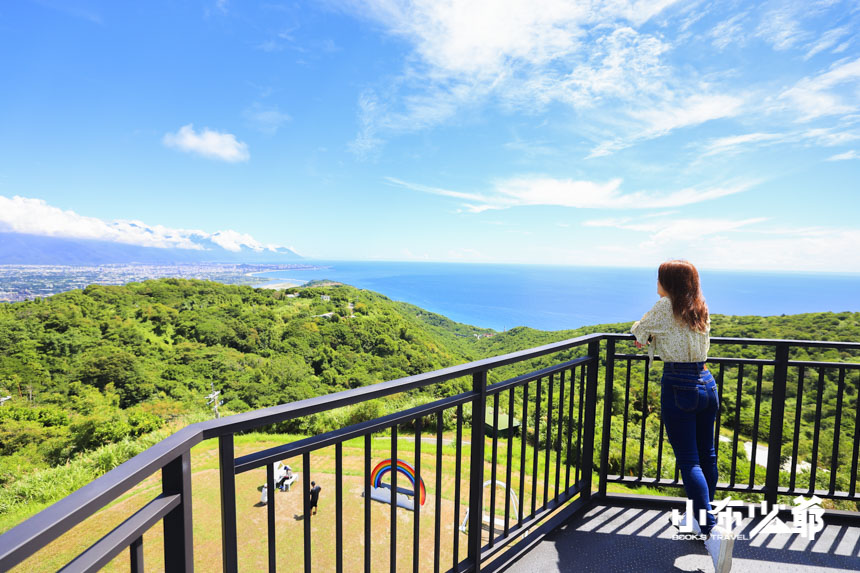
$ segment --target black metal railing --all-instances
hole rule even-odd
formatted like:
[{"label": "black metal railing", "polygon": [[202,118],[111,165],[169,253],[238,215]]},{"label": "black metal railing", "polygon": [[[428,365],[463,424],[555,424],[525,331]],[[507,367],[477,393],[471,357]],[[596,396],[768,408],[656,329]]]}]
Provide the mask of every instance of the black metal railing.
[{"label": "black metal railing", "polygon": [[[860,385],[860,362],[841,362],[830,360],[793,359],[792,354],[831,351],[858,351],[858,343],[724,338],[713,337],[708,363],[717,382],[721,404],[715,429],[715,441],[719,459],[727,455],[731,465],[726,481],[717,484],[717,489],[730,492],[763,494],[770,505],[777,502],[777,496],[817,495],[822,498],[860,502],[857,489],[860,404],[857,396]],[[608,335],[607,340],[604,396],[613,396],[612,400],[604,400],[603,443],[608,444],[613,436],[613,420],[620,420],[621,430],[620,463],[615,465],[616,472],[601,472],[600,493],[606,492],[606,483],[612,482],[653,487],[677,487],[682,486],[659,414],[659,393],[648,391],[655,386],[644,355],[616,352],[616,342],[628,336]],[[773,347],[773,359],[719,357],[720,349],[729,345],[736,347]],[[823,417],[822,407],[827,381],[836,379],[836,408]],[[802,432],[812,433],[812,447],[802,468],[798,463]],[[654,431],[658,433],[656,452],[648,447],[647,430]],[[739,458],[739,447],[744,437],[749,439],[749,453]],[[855,402],[851,411],[845,411],[846,389]],[[632,435],[637,458],[631,461],[628,450]],[[616,391],[616,368],[623,372],[621,388]],[[602,467],[609,468],[609,448],[604,448]],[[750,468],[742,475],[739,460],[745,458]],[[819,488],[821,473],[827,473],[826,488]],[[760,459],[761,442],[766,442],[766,459]],[[674,477],[666,477],[668,463],[674,466]],[[822,429],[827,425],[827,440],[822,440]],[[793,409],[785,410],[788,401],[794,401]],[[848,471],[841,459],[851,464]],[[807,380],[809,371],[816,374]],[[815,408],[806,407],[811,400]]]},{"label": "black metal railing", "polygon": [[[279,556],[288,555],[292,566],[303,561],[304,569],[375,570],[491,571],[503,567],[566,520],[586,510],[594,500],[605,495],[608,483],[679,488],[678,472],[669,478],[674,461],[659,419],[659,391],[641,355],[617,352],[617,344],[629,344],[630,335],[596,334],[370,386],[190,425],[0,536],[0,571],[12,568],[160,470],[161,493],[68,563],[66,571],[95,571],[128,550],[131,571],[143,571],[143,534],[162,520],[165,571],[191,571],[194,566],[191,490],[191,448],[205,439],[218,439],[222,570],[237,571],[245,530],[237,527],[237,476],[264,468],[268,497],[266,520],[268,569],[275,572]],[[716,432],[731,430],[731,473],[722,490],[762,494],[772,502],[778,495],[813,494],[834,499],[860,501],[856,486],[860,434],[856,376],[859,363],[790,359],[795,349],[829,349],[848,353],[860,350],[860,343],[711,338],[715,347],[771,346],[776,350],[772,359],[712,357],[723,403]],[[237,456],[235,435],[358,403],[432,386],[463,377],[472,379],[469,391],[308,438]],[[288,550],[279,551],[274,463],[300,459],[302,486],[301,542],[293,536]],[[389,440],[384,452],[393,460],[409,457],[415,472],[413,489],[398,487],[398,471],[391,471],[387,516],[374,511],[370,479],[375,440]],[[334,532],[322,531],[312,524],[309,484],[329,455],[334,457]],[[748,427],[755,459],[759,436],[766,436],[770,446],[763,478],[753,458],[748,475],[738,475],[738,444]],[[362,474],[360,512],[344,499],[345,460]],[[809,483],[798,483],[800,432],[810,430],[813,437]],[[824,386],[835,374],[837,390],[835,411],[822,414]],[[828,489],[818,489],[817,463],[825,449],[829,455]],[[398,492],[413,495],[411,521],[406,527],[396,501]],[[430,506],[419,504],[419,483],[426,481]],[[792,450],[790,470],[779,475],[784,451]],[[786,395],[795,402],[794,412],[786,418]],[[363,450],[360,458],[344,455],[344,448]],[[755,400],[748,400],[743,388],[755,385]],[[507,435],[500,436],[500,418],[507,419]],[[806,379],[809,371],[818,372],[817,385]],[[616,371],[622,369],[624,383],[616,385]],[[657,431],[655,454],[648,435]],[[374,537],[374,528],[384,529],[381,540]],[[848,459],[851,470],[836,472]],[[794,429],[783,440],[785,424]],[[843,407],[854,398],[853,410]]]}]

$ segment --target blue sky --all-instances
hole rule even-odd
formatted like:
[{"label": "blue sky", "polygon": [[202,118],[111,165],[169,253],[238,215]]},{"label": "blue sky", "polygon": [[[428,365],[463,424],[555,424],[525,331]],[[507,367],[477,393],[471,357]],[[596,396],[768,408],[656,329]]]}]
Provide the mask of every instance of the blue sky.
[{"label": "blue sky", "polygon": [[[313,258],[555,263],[581,265],[652,266],[667,258],[684,257],[705,268],[860,271],[860,4],[853,2],[518,1],[364,0],[253,3],[234,0],[136,3],[71,0],[16,0],[0,6],[0,230],[89,237],[180,247],[184,230],[221,231],[231,245],[284,245]],[[128,221],[138,221],[157,231],[143,238]]]}]

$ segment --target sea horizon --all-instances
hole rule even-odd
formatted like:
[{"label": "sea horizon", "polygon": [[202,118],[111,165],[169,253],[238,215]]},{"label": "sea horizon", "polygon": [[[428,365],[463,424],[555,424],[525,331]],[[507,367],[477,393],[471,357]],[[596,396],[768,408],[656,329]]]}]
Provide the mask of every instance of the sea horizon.
[{"label": "sea horizon", "polygon": [[[634,267],[595,267],[539,264],[408,261],[346,261],[303,259],[310,268],[255,273],[255,276],[299,284],[326,279],[378,292],[395,300],[406,302],[466,324],[501,331],[520,325],[543,330],[562,330],[597,324],[636,321],[656,302],[656,268]],[[702,288],[712,314],[769,316],[815,312],[860,311],[860,273],[700,269]]]}]

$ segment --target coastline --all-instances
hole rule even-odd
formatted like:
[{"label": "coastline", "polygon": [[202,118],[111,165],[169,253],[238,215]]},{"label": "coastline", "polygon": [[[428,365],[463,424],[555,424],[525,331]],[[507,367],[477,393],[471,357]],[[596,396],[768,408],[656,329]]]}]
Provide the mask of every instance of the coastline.
[{"label": "coastline", "polygon": [[301,286],[308,281],[290,280],[281,280],[278,282],[273,282],[254,285],[253,284],[253,288],[261,288],[268,289],[277,290],[296,287]]},{"label": "coastline", "polygon": [[[307,264],[315,269],[292,269],[254,273],[263,288],[286,288],[278,283],[296,287],[312,281],[325,279],[380,293],[392,299],[406,302],[463,323],[501,331],[516,325],[550,331],[563,330],[587,325],[616,323],[637,319],[654,304],[656,272],[652,269],[585,268],[554,266],[314,261]],[[860,276],[722,272],[702,271],[702,279],[710,311],[715,314],[769,316],[823,312],[859,311],[856,293],[860,285]],[[815,291],[817,296],[811,299],[808,293]]]}]

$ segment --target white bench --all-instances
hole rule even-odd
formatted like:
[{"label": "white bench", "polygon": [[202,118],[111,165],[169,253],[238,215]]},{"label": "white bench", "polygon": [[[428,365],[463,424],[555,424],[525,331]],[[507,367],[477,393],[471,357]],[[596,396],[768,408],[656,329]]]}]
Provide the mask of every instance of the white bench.
[{"label": "white bench", "polygon": [[[274,470],[275,484],[279,483],[287,474],[288,471],[292,471],[290,467],[279,461],[275,463]],[[283,483],[286,487],[286,491],[290,491],[292,483],[296,482],[299,474],[294,471]]]}]

